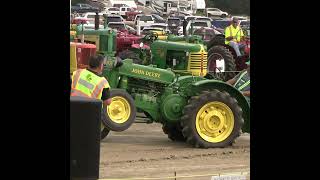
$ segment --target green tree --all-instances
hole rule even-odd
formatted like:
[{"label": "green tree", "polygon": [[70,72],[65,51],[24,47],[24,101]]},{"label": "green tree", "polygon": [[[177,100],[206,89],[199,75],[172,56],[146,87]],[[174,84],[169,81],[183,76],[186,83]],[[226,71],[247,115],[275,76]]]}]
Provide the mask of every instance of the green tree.
[{"label": "green tree", "polygon": [[73,5],[79,3],[86,3],[86,0],[71,0],[71,4]]}]

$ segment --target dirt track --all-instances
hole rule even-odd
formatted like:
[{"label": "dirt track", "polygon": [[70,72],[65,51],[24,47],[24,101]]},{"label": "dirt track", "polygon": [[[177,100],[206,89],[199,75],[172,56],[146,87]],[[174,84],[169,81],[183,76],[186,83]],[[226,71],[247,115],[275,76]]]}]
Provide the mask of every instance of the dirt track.
[{"label": "dirt track", "polygon": [[[162,131],[161,124],[152,123],[154,124],[135,123],[127,130],[123,132],[111,132],[106,139],[103,140],[101,144],[100,165],[100,178],[128,178],[151,177],[173,177],[176,171],[177,180],[185,179],[210,180],[212,175],[209,174],[223,173],[246,172],[250,171],[250,134],[244,134],[238,138],[236,142],[232,147],[212,149],[201,149],[191,148],[188,144],[179,142],[174,142],[168,139],[166,135]],[[207,175],[207,176],[188,178],[178,178],[187,175]]]}]

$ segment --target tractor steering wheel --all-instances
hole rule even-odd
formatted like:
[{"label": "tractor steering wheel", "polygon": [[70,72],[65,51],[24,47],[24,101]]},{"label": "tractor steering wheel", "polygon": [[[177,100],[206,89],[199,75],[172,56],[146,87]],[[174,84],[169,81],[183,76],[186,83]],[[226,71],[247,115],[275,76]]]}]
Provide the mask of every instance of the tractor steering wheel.
[{"label": "tractor steering wheel", "polygon": [[150,32],[150,33],[145,35],[144,39],[147,41],[153,42],[154,41],[158,39],[158,34],[154,32]]}]

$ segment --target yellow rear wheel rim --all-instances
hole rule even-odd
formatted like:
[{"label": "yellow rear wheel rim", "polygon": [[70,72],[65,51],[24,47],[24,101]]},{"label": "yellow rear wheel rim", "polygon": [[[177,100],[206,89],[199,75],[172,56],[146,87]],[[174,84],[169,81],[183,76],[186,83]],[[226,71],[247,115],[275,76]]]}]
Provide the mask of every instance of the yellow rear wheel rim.
[{"label": "yellow rear wheel rim", "polygon": [[206,104],[198,111],[196,118],[196,129],[201,138],[211,143],[216,143],[224,141],[231,133],[234,127],[234,116],[232,110],[225,104],[221,102],[214,101]]},{"label": "yellow rear wheel rim", "polygon": [[131,112],[131,110],[129,102],[124,98],[119,96],[116,96],[112,98],[112,100],[111,104],[107,106],[107,113],[111,120],[116,123],[120,124],[125,122],[129,119]]}]

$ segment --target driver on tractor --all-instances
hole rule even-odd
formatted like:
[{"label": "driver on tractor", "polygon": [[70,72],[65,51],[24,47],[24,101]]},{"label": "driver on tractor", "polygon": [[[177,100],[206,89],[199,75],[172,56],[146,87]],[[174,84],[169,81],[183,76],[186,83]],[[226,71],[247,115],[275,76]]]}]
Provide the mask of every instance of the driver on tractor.
[{"label": "driver on tractor", "polygon": [[240,43],[243,39],[244,41],[244,34],[239,24],[239,22],[238,18],[234,17],[231,22],[231,25],[226,28],[225,31],[225,44],[230,45],[235,51],[238,58],[240,58],[242,55],[240,51],[241,48],[242,50],[245,46],[245,45]]}]

